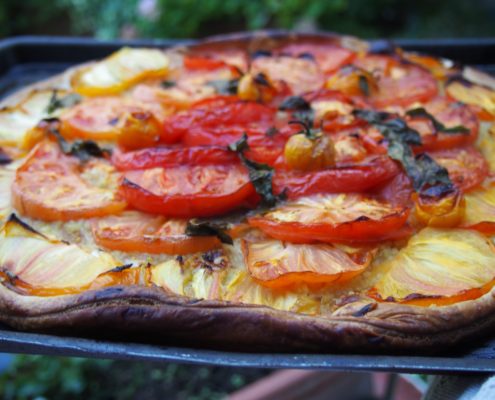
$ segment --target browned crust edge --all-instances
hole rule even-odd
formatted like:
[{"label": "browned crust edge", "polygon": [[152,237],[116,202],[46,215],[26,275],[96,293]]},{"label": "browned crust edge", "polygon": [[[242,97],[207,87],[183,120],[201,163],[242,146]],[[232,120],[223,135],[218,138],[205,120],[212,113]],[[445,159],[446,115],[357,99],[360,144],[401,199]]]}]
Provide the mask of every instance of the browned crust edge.
[{"label": "browned crust edge", "polygon": [[[469,337],[488,332],[495,327],[495,288],[478,299],[441,307],[421,307],[379,302],[375,308],[363,314],[363,308],[373,301],[365,299],[343,306],[330,316],[313,316],[275,310],[267,307],[218,301],[198,300],[176,295],[157,287],[122,286],[57,297],[36,297],[17,294],[6,286],[0,284],[0,321],[16,329],[37,331],[62,332],[71,334],[112,332],[121,335],[135,335],[164,343],[176,340],[201,346],[229,347],[241,350],[303,351],[345,351],[349,352],[370,351],[381,352],[403,350],[426,350],[452,346]],[[354,48],[366,48],[366,43],[357,39],[333,34],[301,34],[282,31],[243,33],[213,37],[188,47],[185,51],[199,51],[235,46],[251,51],[261,47],[266,48],[297,40],[333,41]],[[55,87],[63,89],[78,66],[58,76],[23,89],[7,98],[2,104],[12,104],[34,89]]]}]

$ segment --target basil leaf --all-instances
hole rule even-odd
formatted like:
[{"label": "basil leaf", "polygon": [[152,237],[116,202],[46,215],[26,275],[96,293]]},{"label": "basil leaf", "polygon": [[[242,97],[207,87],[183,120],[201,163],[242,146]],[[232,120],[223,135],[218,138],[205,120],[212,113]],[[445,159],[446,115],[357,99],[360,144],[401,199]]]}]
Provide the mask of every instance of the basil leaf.
[{"label": "basil leaf", "polygon": [[311,128],[313,123],[311,122],[313,121],[303,120],[294,120],[287,122],[290,124],[298,124],[302,126],[304,130],[299,133],[304,133],[307,138],[311,140],[315,140],[320,132],[320,130],[314,129]]},{"label": "basil leaf", "polygon": [[358,83],[360,90],[365,97],[369,97],[370,93],[369,84],[367,79],[364,75],[360,75],[358,79]]},{"label": "basil leaf", "polygon": [[273,127],[268,128],[265,134],[268,137],[274,137],[277,133],[278,135],[279,131],[276,127],[272,126]]},{"label": "basil leaf", "polygon": [[224,231],[228,229],[228,224],[213,220],[201,219],[194,219],[189,221],[186,226],[185,234],[189,236],[215,236],[219,238],[221,242],[232,245],[233,241],[231,237]]},{"label": "basil leaf", "polygon": [[57,95],[57,90],[53,90],[49,103],[46,109],[47,114],[51,114],[60,108],[64,108],[71,107],[81,102],[82,98],[79,94],[73,93],[67,95],[59,98]]},{"label": "basil leaf", "polygon": [[165,80],[160,83],[161,87],[166,89],[171,88],[176,86],[176,82],[174,81],[169,80]]},{"label": "basil leaf", "polygon": [[76,140],[71,144],[65,140],[65,139],[61,134],[58,128],[60,120],[56,118],[51,118],[40,121],[47,124],[47,132],[54,136],[56,139],[60,148],[64,154],[74,156],[84,163],[90,160],[91,157],[102,158],[107,155],[111,154],[111,150],[102,148],[95,142],[90,140]]},{"label": "basil leaf", "polygon": [[232,79],[230,80],[215,80],[207,82],[207,85],[213,87],[218,94],[236,94],[238,89],[239,79]]},{"label": "basil leaf", "polygon": [[419,134],[416,130],[410,128],[405,121],[397,117],[392,119],[392,115],[384,112],[377,112],[369,110],[354,110],[353,113],[356,117],[364,120],[377,128],[387,140],[388,144],[388,155],[393,159],[401,163],[406,173],[412,181],[415,191],[423,194],[434,193],[444,193],[453,190],[453,185],[449,177],[447,169],[441,166],[427,154],[420,154],[415,157],[410,145],[421,145],[421,138]]},{"label": "basil leaf", "polygon": [[310,103],[306,101],[303,97],[297,96],[290,96],[286,98],[285,98],[279,106],[279,110],[284,111],[288,110],[299,111],[310,111],[311,107]]},{"label": "basil leaf", "polygon": [[244,133],[242,138],[236,142],[228,146],[229,150],[236,152],[243,163],[248,169],[249,178],[256,191],[261,197],[261,207],[273,207],[276,203],[284,198],[284,194],[277,196],[273,194],[273,187],[272,183],[274,171],[273,168],[265,164],[255,162],[245,157],[244,152],[249,149],[247,139],[247,135]]},{"label": "basil leaf", "polygon": [[439,121],[423,107],[419,107],[407,111],[406,114],[413,117],[421,117],[426,118],[431,121],[434,127],[437,132],[449,133],[458,134],[469,134],[470,130],[464,126],[460,125],[448,128]]}]

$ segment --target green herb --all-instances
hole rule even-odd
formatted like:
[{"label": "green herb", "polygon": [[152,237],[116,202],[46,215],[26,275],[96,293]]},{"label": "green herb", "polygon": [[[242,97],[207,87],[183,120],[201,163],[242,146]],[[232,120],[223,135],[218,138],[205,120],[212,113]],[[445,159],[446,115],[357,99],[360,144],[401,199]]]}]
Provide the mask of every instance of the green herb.
[{"label": "green herb", "polygon": [[279,106],[279,110],[285,111],[289,110],[300,111],[309,111],[311,110],[311,106],[303,97],[297,96],[290,96],[286,98],[285,98]]},{"label": "green herb", "polygon": [[57,90],[53,90],[49,103],[46,109],[47,114],[51,114],[57,110],[57,109],[71,107],[81,102],[82,98],[79,94],[73,93],[67,95],[59,98],[57,94]]},{"label": "green herb", "polygon": [[285,194],[275,195],[273,193],[273,178],[274,172],[273,168],[266,164],[258,163],[245,157],[244,152],[249,149],[247,139],[247,135],[244,133],[243,137],[238,141],[228,146],[228,149],[237,153],[243,163],[248,169],[249,178],[256,191],[261,197],[261,207],[272,207],[279,201],[285,199]]},{"label": "green herb", "polygon": [[216,220],[200,219],[191,219],[187,224],[185,233],[189,236],[215,236],[219,238],[221,242],[232,245],[233,241],[231,237],[224,231],[228,229],[227,223]]},{"label": "green herb", "polygon": [[207,82],[207,85],[212,86],[218,94],[236,94],[238,89],[239,79],[232,79],[230,80],[215,80]]},{"label": "green herb", "polygon": [[369,97],[370,93],[369,84],[367,79],[364,75],[360,75],[358,79],[358,84],[361,91],[364,96]]},{"label": "green herb", "polygon": [[270,87],[270,85],[269,81],[267,77],[264,73],[259,73],[255,75],[253,79],[256,84],[263,86]]},{"label": "green herb", "polygon": [[273,137],[280,132],[278,130],[276,127],[272,126],[273,127],[268,128],[265,134],[268,137]]},{"label": "green herb", "polygon": [[415,190],[420,193],[430,194],[433,193],[441,194],[452,190],[453,186],[446,169],[435,162],[431,157],[426,154],[420,154],[415,157],[410,145],[421,145],[421,139],[419,133],[413,129],[409,128],[405,121],[399,118],[392,118],[392,115],[384,112],[379,112],[368,110],[354,110],[353,113],[356,117],[364,120],[376,127],[386,139],[388,143],[388,154],[391,158],[400,162],[407,174],[411,179]]},{"label": "green herb", "polygon": [[64,154],[74,156],[84,163],[88,161],[93,157],[102,158],[111,153],[109,149],[100,148],[96,142],[89,140],[77,140],[72,143],[67,142],[60,132],[58,128],[60,121],[56,118],[43,119],[41,123],[46,123],[48,128],[47,131],[55,137],[58,143],[60,148]]},{"label": "green herb", "polygon": [[176,82],[174,81],[169,80],[165,80],[160,83],[160,84],[162,88],[168,89],[176,86]]},{"label": "green herb", "polygon": [[460,125],[448,128],[439,121],[424,108],[420,106],[419,108],[415,108],[407,111],[406,114],[413,117],[421,117],[426,118],[431,121],[436,131],[437,132],[459,134],[469,134],[470,130],[464,126]]}]

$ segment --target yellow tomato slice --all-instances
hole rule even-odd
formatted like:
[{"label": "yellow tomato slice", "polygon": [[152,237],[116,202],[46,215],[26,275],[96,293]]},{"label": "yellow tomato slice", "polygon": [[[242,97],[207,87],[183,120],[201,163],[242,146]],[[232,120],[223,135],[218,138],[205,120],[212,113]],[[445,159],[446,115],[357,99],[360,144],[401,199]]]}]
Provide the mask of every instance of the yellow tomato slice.
[{"label": "yellow tomato slice", "polygon": [[170,61],[168,56],[160,50],[155,49],[135,48],[123,48],[105,59],[77,71],[71,79],[71,84],[75,91],[83,95],[92,96],[115,94],[121,92],[139,81],[150,78],[159,78],[167,75],[169,68]]},{"label": "yellow tomato slice", "polygon": [[358,251],[354,254],[350,254],[340,247],[325,244],[311,245],[304,245],[288,243],[275,240],[269,240],[254,242],[243,240],[242,247],[244,258],[250,275],[261,285],[273,288],[283,288],[305,284],[313,285],[318,284],[340,283],[348,280],[363,272],[372,260],[372,251]]},{"label": "yellow tomato slice", "polygon": [[426,228],[411,238],[406,247],[402,248],[396,256],[389,260],[384,268],[386,272],[370,291],[370,295],[380,300],[402,302],[419,305],[427,305],[431,304],[444,305],[476,298],[489,290],[494,285],[495,271],[495,250],[491,241],[478,232],[470,230],[456,229],[442,229]]}]

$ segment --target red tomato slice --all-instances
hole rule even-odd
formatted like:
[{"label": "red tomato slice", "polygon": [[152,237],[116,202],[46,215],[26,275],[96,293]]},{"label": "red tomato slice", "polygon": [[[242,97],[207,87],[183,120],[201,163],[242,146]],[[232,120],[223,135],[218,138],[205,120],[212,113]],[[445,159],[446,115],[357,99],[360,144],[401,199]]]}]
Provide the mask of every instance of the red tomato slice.
[{"label": "red tomato slice", "polygon": [[283,205],[263,215],[249,218],[248,222],[253,226],[262,230],[269,236],[294,243],[306,243],[321,242],[334,243],[373,242],[395,237],[396,233],[406,224],[410,209],[402,207],[394,207],[387,203],[382,202],[356,194],[337,194],[335,195],[320,195],[303,198]]},{"label": "red tomato slice", "polygon": [[406,106],[415,102],[425,102],[437,95],[438,91],[437,81],[430,72],[420,67],[414,65],[402,63],[393,57],[382,55],[366,55],[365,57],[358,59],[354,62],[357,66],[366,70],[378,77],[378,92],[372,95],[370,99],[377,108],[396,105]]},{"label": "red tomato slice", "polygon": [[252,102],[229,102],[231,100],[217,99],[206,103],[202,102],[187,112],[170,117],[165,123],[163,138],[181,136],[183,143],[188,146],[198,146],[215,144],[220,145],[226,145],[240,138],[245,130],[248,135],[252,133],[263,134],[271,125],[275,115],[275,110],[264,105]]},{"label": "red tomato slice", "polygon": [[351,63],[355,56],[355,53],[350,50],[334,44],[328,43],[313,43],[309,42],[307,43],[295,43],[289,44],[279,49],[279,53],[287,54],[296,57],[303,57],[307,55],[313,56],[323,72],[327,74],[332,72],[344,65]]},{"label": "red tomato slice", "polygon": [[425,104],[424,109],[433,116],[447,128],[458,126],[462,126],[470,130],[468,134],[460,133],[448,133],[436,132],[432,122],[429,119],[421,117],[407,117],[406,120],[409,126],[420,133],[423,145],[419,148],[415,148],[415,151],[433,150],[439,150],[466,145],[474,142],[478,136],[479,124],[475,114],[468,106],[458,103],[450,101],[446,98],[439,97]]},{"label": "red tomato slice", "polygon": [[121,188],[122,195],[133,208],[147,212],[182,218],[203,217],[223,214],[243,206],[249,198],[255,195],[255,190],[244,167],[240,165],[223,166],[219,165],[208,165],[206,166],[188,166],[174,167],[165,169],[159,168],[126,172]]},{"label": "red tomato slice", "polygon": [[112,216],[92,221],[92,233],[97,244],[108,249],[126,252],[140,252],[156,254],[168,254],[172,255],[202,252],[222,246],[220,240],[213,236],[186,236],[185,231],[187,221],[183,220],[170,219],[160,216],[149,215],[136,212],[129,212],[116,216]]},{"label": "red tomato slice", "polygon": [[114,150],[112,156],[112,162],[115,167],[120,170],[131,170],[146,169],[158,167],[174,167],[184,165],[232,164],[239,161],[238,155],[224,147],[216,146],[210,146],[208,147],[161,147],[149,148],[128,152],[124,152],[118,149]]},{"label": "red tomato slice", "polygon": [[[15,208],[23,215],[47,221],[65,221],[75,219],[98,217],[119,213],[126,207],[125,202],[120,199],[112,189],[103,189],[92,185],[81,178],[81,168],[89,168],[90,164],[82,167],[77,159],[65,155],[61,153],[57,144],[50,142],[41,142],[30,154],[22,166],[18,168],[12,188],[12,201]],[[92,166],[97,167],[97,163]]]},{"label": "red tomato slice", "polygon": [[283,171],[277,171],[274,176],[273,185],[275,193],[282,193],[285,189],[289,199],[321,193],[346,193],[366,191],[380,184],[385,182],[400,172],[400,170],[396,163],[386,156],[379,156],[367,162],[348,166],[342,166],[330,169],[313,172]]},{"label": "red tomato slice", "polygon": [[236,67],[230,65],[223,61],[219,59],[215,59],[207,57],[188,55],[184,57],[183,62],[184,66],[187,70],[198,71],[206,70],[207,71],[226,68],[231,69],[233,73],[240,74]]},{"label": "red tomato slice", "polygon": [[465,192],[476,187],[482,183],[489,173],[489,167],[487,162],[482,155],[476,148],[469,146],[470,147],[446,150],[429,153],[437,163],[446,168],[453,183],[460,189]]}]

